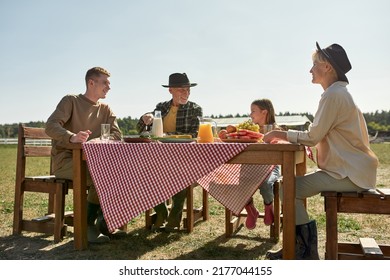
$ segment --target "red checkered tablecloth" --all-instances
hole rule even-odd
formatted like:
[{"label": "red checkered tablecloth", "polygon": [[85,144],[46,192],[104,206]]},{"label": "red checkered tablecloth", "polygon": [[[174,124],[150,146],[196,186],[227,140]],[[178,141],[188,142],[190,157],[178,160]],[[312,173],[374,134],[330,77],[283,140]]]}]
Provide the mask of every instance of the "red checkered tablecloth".
[{"label": "red checkered tablecloth", "polygon": [[262,182],[268,177],[273,167],[272,165],[258,165],[236,164],[224,164],[207,175],[197,181],[202,187],[208,191],[210,195],[230,210],[236,215],[240,214],[242,210],[254,193],[259,187]]},{"label": "red checkered tablecloth", "polygon": [[82,144],[86,157],[87,165],[95,185],[106,222],[110,231],[125,225],[128,221],[149,209],[166,200],[196,181],[215,198],[234,213],[240,213],[246,202],[268,175],[271,170],[272,166],[230,164],[223,164],[246,148],[250,144],[242,143],[215,143],[211,144],[183,143],[133,143],[111,142],[107,143],[95,142]]}]

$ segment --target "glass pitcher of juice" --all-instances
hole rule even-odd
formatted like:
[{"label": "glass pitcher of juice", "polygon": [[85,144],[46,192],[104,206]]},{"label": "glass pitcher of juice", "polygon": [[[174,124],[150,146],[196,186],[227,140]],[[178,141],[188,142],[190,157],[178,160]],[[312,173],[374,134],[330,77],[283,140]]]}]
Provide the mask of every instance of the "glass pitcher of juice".
[{"label": "glass pitcher of juice", "polygon": [[214,138],[216,134],[217,126],[216,122],[211,119],[208,118],[198,117],[199,121],[199,125],[197,141],[199,143],[212,143],[214,142]]}]

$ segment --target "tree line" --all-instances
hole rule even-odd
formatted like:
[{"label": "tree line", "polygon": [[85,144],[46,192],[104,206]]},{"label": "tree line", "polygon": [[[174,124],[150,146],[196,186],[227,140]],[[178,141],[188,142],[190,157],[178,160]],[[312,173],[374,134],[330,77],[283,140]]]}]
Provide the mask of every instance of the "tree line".
[{"label": "tree line", "polygon": [[[390,110],[386,111],[382,110],[369,113],[364,113],[365,121],[366,119],[368,129],[370,134],[374,134],[378,131],[378,135],[389,135],[390,131]],[[126,117],[124,118],[118,118],[118,124],[124,136],[125,135],[131,135],[138,134],[136,128],[139,118]],[[0,138],[17,138],[18,130],[18,123],[11,124],[0,124]],[[207,116],[213,118],[233,118],[246,117],[250,118],[248,114],[244,114],[242,115],[238,114],[232,115],[233,114],[223,115],[213,115]],[[277,114],[280,116],[305,115],[313,122],[314,116],[310,113],[296,113],[285,112]],[[44,127],[46,122],[40,121],[31,121],[27,123],[23,123],[27,126],[36,127]]]}]

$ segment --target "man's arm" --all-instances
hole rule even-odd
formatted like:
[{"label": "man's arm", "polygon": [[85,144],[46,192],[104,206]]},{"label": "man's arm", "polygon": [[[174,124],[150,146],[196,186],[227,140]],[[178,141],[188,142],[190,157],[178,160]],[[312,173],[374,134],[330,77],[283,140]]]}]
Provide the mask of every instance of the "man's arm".
[{"label": "man's arm", "polygon": [[69,119],[72,113],[72,103],[69,97],[65,96],[58,104],[55,110],[48,119],[46,123],[45,132],[53,139],[58,141],[63,144],[70,143],[71,138],[74,134],[73,132],[69,131],[63,127],[64,125]]}]

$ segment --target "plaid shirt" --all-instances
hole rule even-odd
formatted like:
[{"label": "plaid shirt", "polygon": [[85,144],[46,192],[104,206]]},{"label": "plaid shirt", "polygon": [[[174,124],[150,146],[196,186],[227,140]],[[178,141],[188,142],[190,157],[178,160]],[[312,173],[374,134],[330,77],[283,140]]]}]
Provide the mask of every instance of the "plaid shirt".
[{"label": "plaid shirt", "polygon": [[[189,101],[184,105],[180,105],[177,112],[176,125],[176,132],[172,134],[191,134],[193,138],[197,137],[199,123],[198,116],[201,117],[203,116],[203,112],[201,107],[195,103]],[[160,110],[163,118],[167,115],[171,107],[172,103],[172,99],[169,101],[161,102],[156,105],[156,107],[152,113],[157,110]],[[143,132],[145,125],[141,117],[137,125],[138,132]]]}]

